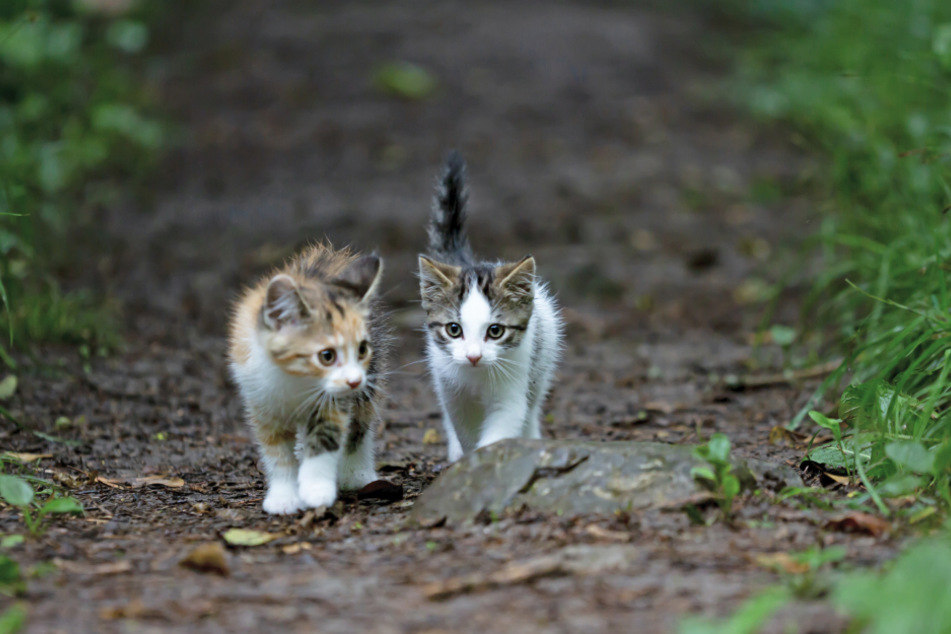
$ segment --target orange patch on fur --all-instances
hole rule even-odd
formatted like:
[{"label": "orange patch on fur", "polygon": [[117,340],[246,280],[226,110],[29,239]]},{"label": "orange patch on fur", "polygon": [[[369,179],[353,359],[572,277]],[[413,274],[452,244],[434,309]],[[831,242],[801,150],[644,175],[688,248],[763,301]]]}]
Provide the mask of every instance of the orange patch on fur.
[{"label": "orange patch on fur", "polygon": [[263,446],[275,446],[284,444],[294,441],[296,436],[294,429],[265,429],[258,426],[258,439]]}]

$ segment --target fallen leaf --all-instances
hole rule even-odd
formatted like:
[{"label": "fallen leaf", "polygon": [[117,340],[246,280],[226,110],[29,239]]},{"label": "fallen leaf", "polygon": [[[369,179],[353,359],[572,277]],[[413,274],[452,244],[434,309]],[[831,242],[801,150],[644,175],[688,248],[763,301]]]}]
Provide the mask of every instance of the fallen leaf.
[{"label": "fallen leaf", "polygon": [[582,576],[594,576],[604,572],[628,566],[637,556],[637,551],[630,546],[578,545],[568,547],[556,552],[510,563],[489,572],[476,572],[428,584],[423,587],[423,594],[430,600],[443,600],[456,595],[531,582],[544,577],[573,575]]},{"label": "fallen leaf", "polygon": [[56,567],[66,572],[73,574],[96,575],[109,575],[125,573],[132,571],[132,566],[130,560],[122,560],[106,563],[89,565],[54,557],[53,562]]},{"label": "fallen leaf", "polygon": [[245,546],[250,547],[262,545],[279,538],[281,535],[272,534],[254,530],[246,529],[233,528],[226,531],[222,537],[229,545],[236,546]]},{"label": "fallen leaf", "polygon": [[12,534],[10,535],[6,535],[0,538],[0,548],[4,549],[11,548],[15,547],[24,542],[25,539],[23,535],[17,534]]},{"label": "fallen leaf", "polygon": [[851,478],[847,476],[839,475],[829,472],[823,472],[824,476],[837,483],[844,486],[848,486],[851,485]]},{"label": "fallen leaf", "polygon": [[673,413],[676,409],[675,406],[665,401],[651,401],[644,404],[644,409],[660,413],[666,415]]},{"label": "fallen leaf", "polygon": [[408,62],[392,62],[380,66],[375,73],[374,80],[380,89],[403,98],[413,100],[423,99],[432,93],[436,87],[436,79],[427,69]]},{"label": "fallen leaf", "polygon": [[913,525],[937,513],[937,508],[933,506],[925,507],[914,513],[909,517],[909,524]]},{"label": "fallen leaf", "polygon": [[13,459],[25,464],[44,458],[50,458],[53,454],[44,453],[44,454],[5,452],[2,457]]},{"label": "fallen leaf", "polygon": [[282,551],[286,554],[292,555],[298,553],[302,551],[307,551],[312,549],[312,545],[308,542],[300,542],[292,544],[286,545],[282,547]]},{"label": "fallen leaf", "polygon": [[144,486],[155,485],[171,488],[180,488],[185,485],[185,481],[179,477],[169,477],[156,475],[134,478],[120,478],[112,479],[98,476],[95,481],[114,488],[125,488],[126,486],[132,488],[140,488]]},{"label": "fallen leaf", "polygon": [[853,512],[831,519],[826,523],[825,528],[833,530],[837,530],[845,532],[855,532],[864,533],[875,536],[890,532],[891,526],[889,522],[881,518],[871,514],[862,512]]},{"label": "fallen leaf", "polygon": [[604,539],[612,541],[627,542],[631,540],[631,535],[625,532],[606,529],[593,523],[585,528],[586,533],[598,539]]},{"label": "fallen leaf", "polygon": [[792,445],[803,444],[809,440],[810,436],[786,428],[782,426],[775,426],[770,429],[768,440],[770,444],[775,445],[785,443]]},{"label": "fallen leaf", "polygon": [[13,396],[17,388],[18,381],[16,375],[9,375],[0,382],[0,400],[6,400]]},{"label": "fallen leaf", "polygon": [[356,493],[359,499],[377,499],[389,501],[398,501],[403,499],[404,495],[403,486],[384,480],[376,480],[368,484]]},{"label": "fallen leaf", "polygon": [[803,574],[809,571],[810,567],[807,563],[793,559],[788,553],[780,552],[775,553],[767,553],[755,555],[754,561],[759,565],[773,570],[782,571],[791,574]]},{"label": "fallen leaf", "polygon": [[114,620],[122,618],[137,619],[141,618],[155,611],[153,609],[147,608],[140,599],[136,598],[123,606],[116,606],[103,608],[99,610],[99,617],[104,620]]},{"label": "fallen leaf", "polygon": [[101,483],[112,488],[126,488],[122,486],[122,481],[116,480],[111,480],[107,478],[100,476],[95,477],[95,482]]},{"label": "fallen leaf", "polygon": [[422,440],[423,444],[437,444],[441,442],[441,438],[439,432],[433,428],[428,428],[425,433]]},{"label": "fallen leaf", "polygon": [[201,572],[208,572],[217,574],[223,576],[228,576],[230,572],[226,554],[222,545],[217,542],[212,542],[198,545],[187,555],[179,562],[179,565]]}]

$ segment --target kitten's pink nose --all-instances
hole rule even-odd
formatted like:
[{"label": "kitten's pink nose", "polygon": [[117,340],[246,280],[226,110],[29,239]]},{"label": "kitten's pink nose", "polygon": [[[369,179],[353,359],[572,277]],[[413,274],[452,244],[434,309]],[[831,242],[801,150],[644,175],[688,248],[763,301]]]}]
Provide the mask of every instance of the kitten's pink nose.
[{"label": "kitten's pink nose", "polygon": [[348,386],[352,389],[356,389],[362,382],[362,376],[361,378],[349,379],[346,382]]},{"label": "kitten's pink nose", "polygon": [[473,366],[476,366],[482,357],[482,355],[478,353],[469,353],[466,358],[468,359]]}]

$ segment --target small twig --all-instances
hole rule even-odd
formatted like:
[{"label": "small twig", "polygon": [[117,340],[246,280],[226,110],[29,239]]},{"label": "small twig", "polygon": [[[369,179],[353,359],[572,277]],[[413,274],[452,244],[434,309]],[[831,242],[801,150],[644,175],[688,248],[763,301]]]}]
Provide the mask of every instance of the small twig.
[{"label": "small twig", "polygon": [[526,562],[518,562],[510,564],[498,571],[489,574],[475,573],[458,577],[454,577],[444,581],[431,583],[424,587],[423,592],[428,600],[442,600],[460,594],[502,586],[513,585],[532,581],[540,578],[569,573],[564,567],[562,558],[555,555],[532,559]]},{"label": "small twig", "polygon": [[840,367],[843,360],[839,359],[822,364],[797,370],[789,370],[779,373],[760,375],[740,376],[736,383],[727,385],[728,388],[736,390],[759,388],[792,383],[808,379],[819,378],[831,373]]}]

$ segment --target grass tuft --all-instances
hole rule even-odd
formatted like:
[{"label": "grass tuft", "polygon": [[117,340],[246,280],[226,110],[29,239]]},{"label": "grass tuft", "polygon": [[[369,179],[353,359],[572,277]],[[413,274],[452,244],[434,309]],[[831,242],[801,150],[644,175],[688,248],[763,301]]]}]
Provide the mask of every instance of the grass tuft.
[{"label": "grass tuft", "polygon": [[[735,21],[756,27],[757,34],[739,54],[738,99],[761,121],[786,123],[801,146],[823,158],[827,168],[821,183],[820,231],[812,240],[823,267],[808,299],[803,321],[830,335],[829,340],[846,358],[841,369],[828,378],[814,399],[791,424],[798,425],[820,398],[838,388],[847,374],[851,380],[840,401],[839,416],[847,427],[873,433],[872,462],[854,465],[862,477],[878,481],[915,470],[898,463],[887,449],[894,441],[914,442],[937,458],[951,451],[951,387],[948,352],[951,347],[951,299],[946,278],[951,267],[951,18],[951,4],[945,0],[857,0],[846,2],[754,0],[748,3],[727,3],[725,11]],[[947,491],[951,462],[941,459],[921,478],[921,485]]]}]

